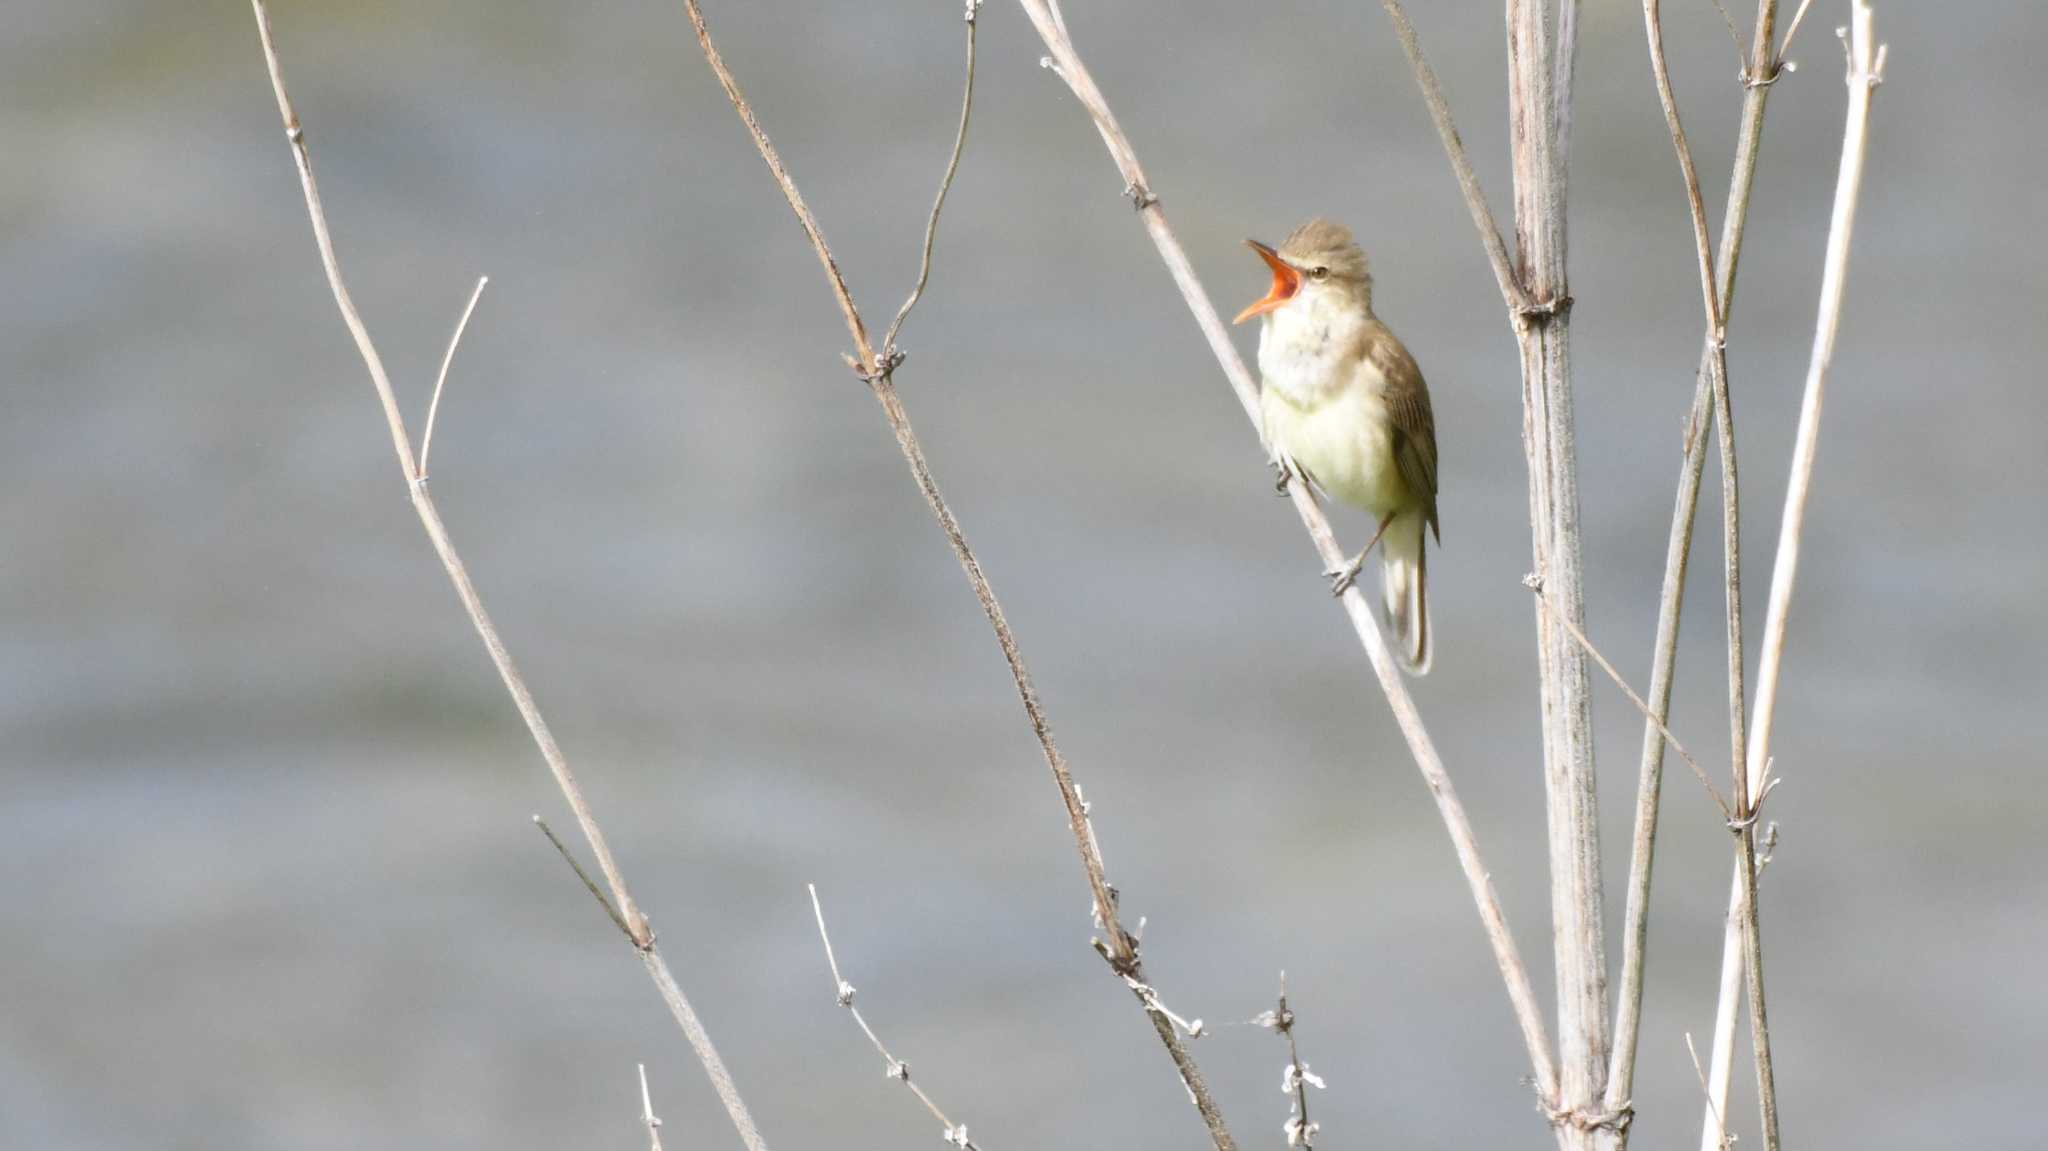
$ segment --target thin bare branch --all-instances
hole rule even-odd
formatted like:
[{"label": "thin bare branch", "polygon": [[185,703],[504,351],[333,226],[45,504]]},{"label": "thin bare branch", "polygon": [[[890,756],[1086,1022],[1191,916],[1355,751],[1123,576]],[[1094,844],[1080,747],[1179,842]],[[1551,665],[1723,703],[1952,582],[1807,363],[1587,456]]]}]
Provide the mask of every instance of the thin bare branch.
[{"label": "thin bare branch", "polygon": [[813,905],[814,913],[833,980],[836,1002],[846,1009],[885,1063],[885,1073],[889,1078],[902,1082],[944,1128],[944,1140],[962,1151],[978,1151],[978,1146],[968,1137],[966,1124],[955,1125],[911,1076],[909,1065],[893,1055],[866,1020],[855,1004],[856,990],[841,974],[823,918],[821,906],[815,885],[807,885]]},{"label": "thin bare branch", "polygon": [[1730,1151],[1733,1142],[1726,1132],[1720,1112],[1716,1109],[1690,1032],[1686,1032],[1684,1036],[1686,1046],[1702,1092],[1707,1095],[1710,1115],[1716,1123],[1720,1151]]},{"label": "thin bare branch", "polygon": [[[1561,616],[1560,620],[1572,637],[1648,721],[1656,725],[1663,737],[1691,768],[1707,793],[1722,813],[1725,820],[1734,821],[1734,813],[1701,766],[1615,667],[1577,626]],[[1541,587],[1532,584],[1532,588],[1540,597],[1543,593]]]},{"label": "thin bare branch", "polygon": [[[853,364],[874,393],[919,488],[961,566],[1004,654],[1022,705],[1059,791],[1093,899],[1094,913],[1106,938],[1098,944],[1117,976],[1143,987],[1142,967],[1135,938],[1120,923],[1115,891],[1107,880],[1086,804],[1053,737],[1046,713],[993,588],[942,495],[895,388],[892,374],[900,357],[886,346],[878,353],[824,238],[823,233],[711,38],[697,0],[683,2],[703,53],[814,248],[855,345]],[[1234,1151],[1235,1145],[1221,1112],[1173,1024],[1140,995],[1139,999],[1187,1089],[1218,1151]]]},{"label": "thin bare branch", "polygon": [[856,347],[861,349],[861,368],[866,373],[878,375],[864,323],[853,303],[850,291],[816,221],[775,149],[769,144],[765,133],[731,73],[713,44],[699,6],[692,0],[685,0],[685,8],[710,67],[753,138],[778,187],[791,207],[811,244],[836,299]]},{"label": "thin bare branch", "polygon": [[1271,1028],[1286,1040],[1289,1060],[1283,1071],[1282,1092],[1290,1096],[1290,1112],[1284,1129],[1287,1147],[1312,1148],[1321,1124],[1310,1120],[1307,1087],[1325,1089],[1325,1081],[1300,1060],[1294,1029],[1297,1020],[1287,1001],[1285,971],[1281,975],[1281,988],[1276,1008],[1261,1015],[1253,1023]]},{"label": "thin bare branch", "polygon": [[[1656,834],[1659,814],[1664,743],[1663,726],[1668,716],[1674,679],[1678,633],[1709,430],[1714,424],[1715,382],[1726,377],[1717,367],[1724,366],[1723,341],[1711,329],[1703,339],[1669,536],[1648,694],[1655,716],[1644,727],[1624,936],[1622,980],[1608,1088],[1610,1105],[1629,1098],[1638,1048]],[[1746,82],[1738,138],[1716,264],[1717,308],[1723,331],[1731,309],[1770,85]],[[1745,75],[1776,75],[1771,49],[1777,0],[1759,0],[1754,41]]]},{"label": "thin bare branch", "polygon": [[1644,0],[1644,16],[1655,85],[1681,169],[1696,246],[1703,304],[1709,336],[1718,342],[1724,338],[1711,242],[1698,176],[1672,89],[1663,41],[1659,0]]},{"label": "thin bare branch", "polygon": [[[1469,820],[1364,596],[1355,586],[1340,599],[1420,771],[1438,805],[1500,971],[1532,1065],[1539,1094],[1546,1100],[1556,1098],[1557,1072],[1529,976],[1509,928]],[[1087,111],[1119,172],[1141,220],[1216,359],[1255,428],[1259,425],[1258,391],[1221,318],[1179,244],[1131,146],[1052,7],[1044,0],[1019,0],[1049,51],[1045,61]],[[1335,569],[1348,558],[1337,542],[1326,517],[1305,485],[1289,484],[1289,494],[1325,569]]]},{"label": "thin bare branch", "polygon": [[663,1151],[659,1133],[662,1121],[654,1115],[651,1103],[651,1097],[644,1063],[637,1065],[642,1099],[642,1118],[650,1137],[650,1151]]},{"label": "thin bare branch", "polygon": [[1782,62],[1789,52],[1795,36],[1814,0],[1801,0],[1788,26],[1781,45],[1777,50],[1777,58]]},{"label": "thin bare branch", "polygon": [[360,353],[382,407],[402,475],[423,528],[504,683],[596,857],[616,905],[618,917],[706,1071],[748,1151],[765,1151],[765,1144],[725,1066],[659,953],[650,925],[630,896],[615,860],[576,779],[501,638],[449,536],[413,456],[411,442],[390,379],[344,283],[312,168],[304,130],[287,92],[264,0],[251,1],[270,79],[304,193],[309,219],[325,274],[338,309]]},{"label": "thin bare branch", "polygon": [[1815,336],[1808,369],[1782,517],[1757,676],[1756,703],[1747,756],[1750,773],[1760,777],[1769,755],[1791,598],[1796,578],[1806,509],[1810,496],[1827,373],[1832,361],[1845,294],[1846,274],[1866,147],[1871,96],[1882,81],[1882,64],[1872,56],[1872,13],[1867,0],[1860,0],[1851,11],[1858,28],[1850,38],[1854,59],[1849,76],[1851,100],[1826,252]]},{"label": "thin bare branch", "polygon": [[[1734,816],[1729,822],[1736,838],[1736,872],[1743,899],[1739,920],[1752,1015],[1752,1033],[1765,1151],[1778,1151],[1777,1103],[1767,1018],[1757,898],[1755,804],[1762,799],[1762,780],[1753,780],[1744,759],[1746,704],[1740,571],[1739,489],[1731,405],[1726,373],[1725,340],[1712,257],[1696,175],[1671,88],[1663,48],[1658,0],[1644,0],[1646,35],[1659,94],[1684,177],[1694,229],[1710,347],[1710,362],[1723,477],[1725,584]],[[1759,56],[1768,50],[1769,38],[1760,36]],[[1759,58],[1757,72],[1764,73],[1769,60]]]},{"label": "thin bare branch", "polygon": [[929,280],[934,245],[940,214],[957,172],[967,138],[973,102],[975,76],[977,16],[983,0],[965,0],[964,22],[966,26],[966,72],[959,123],[951,154],[932,207],[923,239],[919,273],[912,291],[893,319],[882,341],[883,356],[886,360],[895,354],[897,337],[906,319],[921,297]]},{"label": "thin bare branch", "polygon": [[1411,66],[1483,244],[1507,307],[1518,314],[1530,309],[1530,301],[1514,272],[1500,229],[1486,201],[1434,71],[1422,53],[1412,24],[1399,0],[1381,0]]},{"label": "thin bare branch", "polygon": [[588,874],[563,842],[540,815],[536,814],[531,817],[534,824],[554,847],[575,875],[629,942],[637,944],[633,937],[632,930],[605,892]]},{"label": "thin bare branch", "polygon": [[488,283],[488,276],[480,277],[453,332],[438,374],[429,407],[421,440],[416,480],[425,480],[428,475],[428,458],[442,395],[453,359],[483,291]]},{"label": "thin bare branch", "polygon": [[1713,0],[1713,4],[1723,21],[1737,56],[1741,73],[1746,79],[1749,73],[1749,64],[1741,41],[1740,34],[1730,13],[1723,0]]},{"label": "thin bare branch", "polygon": [[[1841,161],[1832,209],[1814,344],[1807,377],[1767,611],[1763,654],[1759,663],[1756,724],[1750,733],[1745,773],[1759,780],[1759,803],[1764,786],[1789,607],[1812,476],[1827,371],[1831,362],[1845,291],[1847,265],[1867,146],[1871,102],[1883,73],[1886,47],[1877,43],[1870,0],[1851,0],[1851,22],[1844,35],[1849,96]],[[1757,875],[1754,818],[1743,835],[1751,850],[1737,866],[1730,921],[1724,941],[1720,1007],[1717,1011],[1711,1080],[1719,1088],[1714,1098],[1724,1100],[1733,1044],[1737,950],[1747,984],[1766,1148],[1777,1147],[1777,1120],[1756,897]]]}]

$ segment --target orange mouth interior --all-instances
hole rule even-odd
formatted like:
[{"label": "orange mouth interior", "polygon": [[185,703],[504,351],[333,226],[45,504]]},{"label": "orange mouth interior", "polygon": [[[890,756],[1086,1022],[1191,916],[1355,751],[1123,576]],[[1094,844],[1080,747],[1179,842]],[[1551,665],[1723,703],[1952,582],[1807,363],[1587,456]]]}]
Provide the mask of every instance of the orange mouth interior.
[{"label": "orange mouth interior", "polygon": [[1240,324],[1253,317],[1268,313],[1284,305],[1298,293],[1302,279],[1301,273],[1284,262],[1272,248],[1255,240],[1246,240],[1247,244],[1261,257],[1271,270],[1273,278],[1271,287],[1266,296],[1247,307],[1234,318],[1233,323]]}]

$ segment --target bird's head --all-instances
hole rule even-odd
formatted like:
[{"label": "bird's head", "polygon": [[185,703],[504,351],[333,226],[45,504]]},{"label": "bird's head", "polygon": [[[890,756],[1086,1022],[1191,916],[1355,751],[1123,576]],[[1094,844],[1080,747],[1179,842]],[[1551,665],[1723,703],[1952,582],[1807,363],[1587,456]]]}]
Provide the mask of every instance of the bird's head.
[{"label": "bird's head", "polygon": [[1268,314],[1295,301],[1328,297],[1370,308],[1372,283],[1367,258],[1347,227],[1319,217],[1296,228],[1277,249],[1252,239],[1246,242],[1271,269],[1273,280],[1268,294],[1239,313],[1232,322],[1241,323],[1253,317]]}]

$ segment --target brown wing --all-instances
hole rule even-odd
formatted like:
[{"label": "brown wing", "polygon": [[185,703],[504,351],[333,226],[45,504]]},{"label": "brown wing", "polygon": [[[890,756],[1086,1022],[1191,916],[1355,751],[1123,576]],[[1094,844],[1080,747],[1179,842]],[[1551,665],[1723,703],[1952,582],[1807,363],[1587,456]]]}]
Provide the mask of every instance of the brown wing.
[{"label": "brown wing", "polygon": [[1433,414],[1427,386],[1412,356],[1392,333],[1381,325],[1366,351],[1381,372],[1385,383],[1384,399],[1394,427],[1394,445],[1397,465],[1409,490],[1425,504],[1427,521],[1440,542],[1437,502],[1438,483],[1437,478],[1438,456]]}]

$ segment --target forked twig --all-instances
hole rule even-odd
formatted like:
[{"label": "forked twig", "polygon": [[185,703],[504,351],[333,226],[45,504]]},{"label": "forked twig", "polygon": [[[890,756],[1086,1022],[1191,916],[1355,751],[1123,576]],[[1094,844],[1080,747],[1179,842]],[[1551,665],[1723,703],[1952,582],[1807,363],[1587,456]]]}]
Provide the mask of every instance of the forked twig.
[{"label": "forked twig", "polygon": [[918,277],[911,292],[893,319],[882,341],[883,357],[890,358],[896,351],[897,337],[906,319],[923,294],[930,276],[933,252],[940,215],[958,169],[966,142],[972,110],[975,82],[977,15],[984,0],[965,0],[964,22],[966,26],[966,71],[959,122],[951,154],[932,206],[923,239]]},{"label": "forked twig", "polygon": [[483,291],[489,281],[487,276],[481,276],[478,281],[452,335],[437,376],[423,430],[415,480],[424,482],[428,477],[428,458],[442,395],[455,354]]},{"label": "forked twig", "polygon": [[1749,62],[1741,41],[1740,34],[1730,13],[1723,0],[1713,0],[1713,4],[1723,21],[1737,55],[1741,75],[1747,80],[1749,74]]},{"label": "forked twig", "polygon": [[631,929],[624,918],[604,891],[583,868],[563,842],[539,813],[531,817],[534,824],[554,847],[575,875],[629,942],[637,944]]},{"label": "forked twig", "polygon": [[1720,1108],[1717,1104],[1709,1087],[1690,1032],[1686,1032],[1683,1037],[1702,1092],[1706,1095],[1709,1114],[1715,1126],[1718,1151],[1732,1151],[1733,1141],[1726,1131]]},{"label": "forked twig", "polygon": [[[1136,941],[1120,922],[1115,890],[1109,884],[1092,828],[1088,808],[1056,743],[1044,709],[1004,613],[988,579],[940,491],[894,385],[893,374],[900,357],[886,346],[877,351],[817,222],[712,39],[698,0],[684,0],[685,9],[705,58],[750,135],[766,166],[806,232],[838,303],[856,351],[850,360],[877,399],[920,490],[966,575],[1008,665],[1022,705],[1063,802],[1093,900],[1093,910],[1105,938],[1097,943],[1117,976],[1143,987],[1143,974]],[[1214,1099],[1175,1027],[1139,995],[1218,1151],[1234,1151],[1235,1144]]]},{"label": "forked twig", "polygon": [[1782,60],[1789,51],[1794,38],[1802,23],[1813,0],[1802,0],[1790,21],[1782,42],[1777,51],[1778,58]]},{"label": "forked twig", "polygon": [[[1615,1046],[1608,1079],[1608,1101],[1628,1099],[1632,1086],[1640,1029],[1652,878],[1660,804],[1664,738],[1661,726],[1668,716],[1675,672],[1678,633],[1709,431],[1717,425],[1716,407],[1725,397],[1724,331],[1732,302],[1754,177],[1761,151],[1761,135],[1771,84],[1745,80],[1741,120],[1715,268],[1716,306],[1721,322],[1706,333],[1697,369],[1695,391],[1684,437],[1684,448],[1667,547],[1648,695],[1657,719],[1645,725],[1639,772]],[[1775,77],[1779,71],[1773,49],[1777,0],[1758,0],[1753,43],[1743,69],[1745,77]]]},{"label": "forked twig", "polygon": [[966,1124],[955,1125],[911,1076],[908,1063],[895,1057],[867,1022],[855,1003],[857,989],[843,978],[824,921],[820,902],[814,883],[808,887],[821,939],[833,980],[837,1004],[846,1009],[884,1062],[886,1077],[902,1082],[942,1126],[944,1140],[962,1151],[978,1151],[978,1146],[968,1137]]},{"label": "forked twig", "polygon": [[1434,71],[1421,52],[1413,26],[1399,0],[1381,0],[1408,59],[1483,244],[1507,307],[1519,315],[1532,309],[1525,290],[1517,278],[1498,225],[1489,208]]},{"label": "forked twig", "polygon": [[1745,762],[1746,716],[1740,564],[1739,488],[1725,352],[1725,336],[1713,258],[1697,176],[1673,94],[1663,44],[1659,0],[1644,0],[1645,28],[1654,79],[1681,170],[1693,226],[1707,328],[1723,484],[1725,589],[1728,672],[1728,706],[1731,732],[1733,814],[1729,823],[1735,837],[1736,870],[1744,898],[1741,924],[1752,1015],[1752,1029],[1765,1151],[1778,1151],[1777,1104],[1765,1002],[1759,916],[1757,910],[1755,802],[1761,799],[1761,780],[1753,780]]},{"label": "forked twig", "polygon": [[319,256],[338,310],[360,353],[382,407],[398,463],[418,517],[464,607],[596,857],[616,905],[617,918],[706,1071],[748,1151],[765,1151],[765,1144],[725,1066],[657,948],[651,928],[631,898],[615,860],[576,779],[503,642],[447,532],[415,459],[393,386],[344,282],[312,169],[303,128],[288,95],[264,0],[251,2],[273,90],[295,162]]},{"label": "forked twig", "polygon": [[[1870,0],[1851,0],[1851,22],[1841,33],[1847,58],[1845,74],[1849,95],[1840,165],[1833,201],[1813,347],[1809,364],[1767,610],[1763,651],[1759,662],[1756,716],[1746,754],[1746,772],[1761,781],[1771,761],[1769,750],[1790,600],[1795,580],[1806,505],[1809,499],[1826,376],[1831,362],[1845,293],[1847,265],[1866,153],[1872,97],[1882,80],[1887,48],[1876,41]],[[1755,890],[1758,871],[1753,852],[1738,863],[1731,896],[1731,916],[1724,940],[1721,997],[1716,1015],[1710,1079],[1716,1100],[1725,1100],[1735,1025],[1736,963],[1741,962],[1750,995],[1749,1006],[1760,1081],[1769,1075],[1767,1006],[1763,998]],[[1775,1094],[1763,1096],[1766,1147],[1776,1147]],[[1755,842],[1753,822],[1744,839]],[[1703,1147],[1712,1132],[1703,1131]]]},{"label": "forked twig", "polygon": [[[1662,736],[1690,767],[1709,796],[1722,813],[1724,820],[1735,820],[1734,812],[1712,783],[1704,770],[1651,708],[1585,634],[1582,630],[1559,613],[1558,618],[1575,641],[1649,722],[1655,724]],[[1531,581],[1530,585],[1539,597],[1543,594],[1540,584]]]}]

